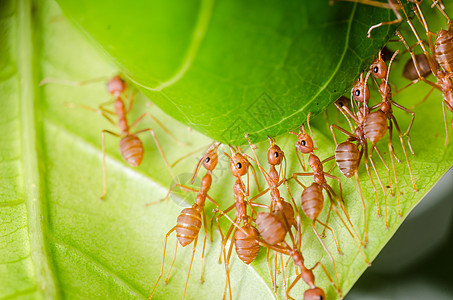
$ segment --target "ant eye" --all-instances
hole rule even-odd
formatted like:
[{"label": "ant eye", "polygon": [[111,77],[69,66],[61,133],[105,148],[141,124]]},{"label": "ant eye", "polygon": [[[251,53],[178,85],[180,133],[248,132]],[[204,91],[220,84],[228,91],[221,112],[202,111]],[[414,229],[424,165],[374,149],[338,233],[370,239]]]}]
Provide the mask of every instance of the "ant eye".
[{"label": "ant eye", "polygon": [[360,91],[358,88],[356,91],[355,89],[355,94],[356,96],[360,96]]},{"label": "ant eye", "polygon": [[209,163],[210,159],[210,157],[206,157],[205,162],[208,163]]},{"label": "ant eye", "polygon": [[241,169],[242,167],[242,165],[239,161],[236,165],[237,170],[238,169]]},{"label": "ant eye", "polygon": [[338,103],[339,107],[343,107],[344,106],[342,102]]},{"label": "ant eye", "polygon": [[376,65],[373,69],[374,73],[378,73],[379,69]]},{"label": "ant eye", "polygon": [[278,158],[279,156],[278,152],[274,152],[274,157]]},{"label": "ant eye", "polygon": [[306,141],[304,140],[302,140],[301,143],[302,146],[305,146],[306,145]]}]

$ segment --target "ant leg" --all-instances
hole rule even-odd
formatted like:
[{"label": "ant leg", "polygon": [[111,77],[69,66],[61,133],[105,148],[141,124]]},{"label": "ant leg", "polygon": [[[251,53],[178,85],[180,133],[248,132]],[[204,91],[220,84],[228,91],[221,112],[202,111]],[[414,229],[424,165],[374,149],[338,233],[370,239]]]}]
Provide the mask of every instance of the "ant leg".
[{"label": "ant leg", "polygon": [[447,104],[445,100],[443,100],[442,103],[443,114],[445,127],[446,136],[445,141],[445,146],[447,146],[449,141],[448,127],[447,124],[446,114],[445,105]]},{"label": "ant leg", "polygon": [[[128,100],[129,100],[129,102],[128,106],[126,110],[126,114],[130,113],[132,109],[134,102],[136,94],[136,90],[134,90],[131,94]],[[125,102],[127,99],[128,98],[122,97],[122,100]]]},{"label": "ant leg", "polygon": [[[221,263],[221,257],[225,252],[225,247],[230,235],[231,235],[232,231],[235,229],[234,225],[231,225],[224,238],[223,236],[222,238],[221,253],[220,253],[218,262]],[[220,225],[218,222],[219,229],[220,231]],[[216,218],[216,221],[218,221],[218,218]],[[237,218],[235,218],[235,221],[237,221]],[[226,216],[227,218],[227,215],[223,215]]]},{"label": "ant leg", "polygon": [[365,165],[367,172],[368,175],[372,184],[375,196],[376,201],[377,212],[377,216],[380,217],[381,215],[379,203],[379,199],[378,199],[376,186],[372,177],[372,176],[368,163],[368,154],[366,149],[364,156],[365,160]]},{"label": "ant leg", "polygon": [[201,278],[200,280],[202,284],[204,282],[203,275],[204,267],[203,269],[204,263],[204,259],[206,242],[208,234],[207,225],[207,220],[205,210],[203,206],[202,210],[203,214],[203,221],[204,225],[205,235],[203,243],[202,255],[201,262]]},{"label": "ant leg", "polygon": [[183,146],[188,146],[188,144],[180,141],[174,136],[172,132],[168,129],[156,118],[155,118],[151,113],[147,112],[143,114],[129,127],[132,128],[136,126],[142,121],[144,117],[148,116],[158,124],[174,141],[179,144]]},{"label": "ant leg", "polygon": [[255,196],[250,199],[249,201],[252,202],[258,198],[264,195],[268,192],[269,192],[270,189],[268,188],[264,190]]},{"label": "ant leg", "polygon": [[433,0],[433,4],[431,6],[432,9],[435,5],[436,6],[443,16],[447,19],[447,24],[448,22],[449,29],[451,29],[452,25],[451,21],[449,17],[445,12],[445,7],[441,1],[439,0]]},{"label": "ant leg", "polygon": [[400,141],[405,155],[411,178],[412,183],[415,191],[418,191],[414,180],[411,167],[408,156],[406,148],[404,144],[403,138],[403,134],[402,134],[397,121],[395,117],[392,114],[392,119],[396,129],[399,136]]},{"label": "ant leg", "polygon": [[417,107],[419,105],[420,105],[426,101],[434,90],[436,88],[432,87],[430,90],[421,101],[417,103],[411,107],[409,108],[413,109]]},{"label": "ant leg", "polygon": [[[175,246],[174,257],[168,273],[164,282],[165,286],[168,283],[170,275],[176,259],[178,246],[178,240],[176,240]],[[176,229],[176,226],[175,227]]]},{"label": "ant leg", "polygon": [[[377,149],[375,145],[373,145],[369,154],[369,156],[368,158],[378,179],[378,181],[380,185],[384,195],[385,208],[386,212],[386,217],[387,215],[387,191],[386,191],[376,167],[374,162],[372,158],[373,150],[373,149]],[[394,162],[392,152],[390,152],[390,154],[393,166],[394,168]],[[378,200],[376,197],[376,203],[378,206]],[[380,216],[380,211],[378,211],[378,216]],[[396,182],[397,186],[397,190],[398,189],[398,185]]]},{"label": "ant leg", "polygon": [[[235,203],[226,209],[227,210],[222,211],[217,208],[214,211],[214,213],[210,220],[211,224],[211,231],[212,233],[213,220],[217,212],[219,212],[219,216],[217,217],[216,218],[216,222],[218,226],[219,231],[221,235],[222,241],[223,243],[224,237],[220,226],[219,219],[223,216],[227,216],[226,214],[234,208],[235,208]],[[219,264],[220,262],[220,257],[219,259]]]},{"label": "ant leg", "polygon": [[277,289],[276,282],[275,283],[274,278],[271,266],[270,265],[270,256],[269,258],[270,249],[267,249],[266,256],[266,261],[270,277],[272,282],[273,290],[275,294],[277,293]]},{"label": "ant leg", "polygon": [[[206,195],[208,200],[215,204],[216,205],[216,209],[217,211],[220,210],[219,207],[218,203],[208,195]],[[213,219],[216,213],[215,211],[215,213],[210,220],[211,226],[210,234],[210,238],[211,242],[213,242],[212,231]]]},{"label": "ant leg", "polygon": [[[323,246],[326,250],[327,252],[327,248],[318,232],[316,231],[315,227],[315,223],[317,222],[321,224],[324,228],[324,230],[327,229],[330,231],[333,237],[334,241],[336,245],[337,250],[340,255],[343,255],[343,253],[340,248],[339,243],[336,237],[332,228],[327,225],[327,223],[322,223],[324,222],[319,221],[319,219],[315,219],[312,223],[312,228],[318,238]],[[329,255],[330,257],[330,252]]]},{"label": "ant leg", "polygon": [[392,100],[392,104],[396,107],[411,114],[412,116],[411,121],[406,131],[403,135],[407,136],[408,141],[408,145],[412,155],[416,155],[415,154],[410,143],[410,139],[409,132],[413,124],[415,117],[415,113],[411,110],[393,101]]},{"label": "ant leg", "polygon": [[281,253],[278,254],[280,255],[276,255],[276,263],[279,256],[280,258],[282,269],[282,275],[284,287],[285,292],[285,294],[287,290],[286,273],[286,267],[284,265],[283,258],[283,254]]},{"label": "ant leg", "polygon": [[[341,216],[341,215],[336,207],[336,206],[332,198],[331,192],[327,190],[326,191],[330,201],[331,205],[342,223],[349,233],[357,247],[365,262],[366,263],[369,265],[370,265],[370,263],[363,252],[361,247],[359,243],[357,242],[356,238],[353,234],[349,228],[346,223]],[[356,232],[357,238],[358,236]]]},{"label": "ant leg", "polygon": [[[332,206],[329,206],[329,211],[328,209],[327,217],[325,223],[327,227],[328,221],[329,223],[332,207]],[[321,232],[321,237],[325,238],[326,237],[325,232],[325,230],[328,228],[324,227],[322,234]]]},{"label": "ant leg", "polygon": [[[195,154],[197,154],[201,151],[209,147],[212,143],[211,144],[203,146],[191,152],[190,152],[179,158],[171,165],[172,168],[178,164],[178,163],[187,158]],[[201,163],[201,162],[202,161],[198,162]]]},{"label": "ant leg", "polygon": [[[232,235],[233,237],[228,251],[228,255],[226,256],[224,255],[226,255],[225,251],[223,252],[224,256],[224,264],[226,272],[228,286],[230,299],[230,300],[234,299],[232,298],[231,283],[229,271],[229,263],[231,256],[233,246],[234,242],[234,235],[237,229],[237,228],[232,225],[234,228]],[[226,294],[226,290],[224,290],[223,300],[224,299],[225,299]]]},{"label": "ant leg", "polygon": [[[399,189],[399,185],[396,168],[395,166],[395,162],[393,156],[394,150],[392,142],[393,130],[393,124],[391,120],[389,120],[389,141],[388,146],[391,158],[395,181],[397,198],[398,208],[398,215],[401,216],[400,207],[399,202],[400,204],[400,202],[399,195],[400,197]],[[390,227],[389,226],[388,220],[387,203],[386,204],[386,228]]]},{"label": "ant leg", "polygon": [[144,132],[149,131],[151,134],[157,147],[159,152],[165,163],[169,172],[174,180],[176,177],[173,172],[167,160],[159,142],[156,136],[154,131],[150,128],[145,128],[147,129],[140,130],[134,133],[137,135]]},{"label": "ant leg", "polygon": [[305,171],[306,171],[305,163],[304,162],[304,158],[302,154],[302,161],[299,155],[299,152],[296,148],[296,155],[299,162],[304,172]]},{"label": "ant leg", "polygon": [[115,136],[120,137],[120,135],[116,133],[112,132],[108,130],[102,130],[102,134],[101,132],[102,138],[102,151],[103,169],[103,192],[100,198],[102,200],[103,200],[106,194],[106,189],[107,191],[106,184],[106,171],[105,152],[105,133],[108,133]]},{"label": "ant leg", "polygon": [[336,291],[340,299],[342,298],[342,291],[341,293],[339,282],[337,282],[337,286],[334,282],[328,272],[325,266],[319,261],[311,268],[309,270],[313,271],[316,267],[321,266],[324,272],[330,281],[330,282]]},{"label": "ant leg", "polygon": [[88,80],[80,81],[75,81],[63,79],[51,78],[46,78],[41,81],[39,85],[40,86],[47,84],[56,84],[70,86],[82,86],[88,84],[95,83],[101,81],[105,81],[109,80],[109,77],[103,76],[102,77],[94,78]]},{"label": "ant leg", "polygon": [[[189,268],[185,285],[182,299],[184,300],[186,291],[187,290],[188,282],[194,258],[197,245],[198,237],[199,236],[197,236],[194,241],[194,243],[192,255],[190,263]],[[205,237],[205,242],[206,240],[206,235]]]},{"label": "ant leg", "polygon": [[174,189],[175,187],[179,187],[184,190],[198,193],[200,191],[178,183],[176,183],[172,185],[167,194],[164,198],[157,201],[152,202],[145,204],[145,208],[146,207],[162,202],[166,202],[171,193]]},{"label": "ant leg", "polygon": [[291,290],[295,285],[302,277],[302,274],[304,273],[302,273],[298,275],[297,276],[290,286],[289,287],[287,291],[286,290],[286,295],[288,299],[295,299],[293,298],[289,295],[289,294]]},{"label": "ant leg", "polygon": [[359,190],[359,191],[361,198],[363,208],[364,218],[364,243],[367,244],[368,242],[368,238],[367,219],[367,210],[360,182],[358,174],[358,173],[357,169],[355,172],[355,176]]},{"label": "ant leg", "polygon": [[66,107],[71,108],[79,108],[87,110],[95,113],[101,115],[107,119],[112,125],[117,126],[117,122],[116,124],[112,119],[111,116],[115,116],[117,114],[114,112],[103,108],[103,106],[108,104],[112,102],[113,101],[108,101],[99,105],[98,109],[82,104],[68,103],[67,101],[65,104]]},{"label": "ant leg", "polygon": [[[339,200],[332,188],[328,185],[326,185],[327,189],[326,190],[330,196],[334,195],[333,196],[337,201],[338,204],[339,202],[340,207],[345,215],[347,220],[356,236],[360,242],[363,247],[367,246],[366,245],[360,238],[356,230],[355,229],[354,225],[353,225],[348,213],[347,212],[345,208],[341,206],[342,200],[343,199]],[[340,187],[340,191],[341,193],[341,189]],[[344,206],[344,203],[343,204]],[[335,207],[334,208],[335,210]]]},{"label": "ant leg", "polygon": [[[393,197],[394,194],[393,191],[393,185],[391,177],[391,172],[389,167],[385,161],[383,157],[377,147],[373,147],[374,150],[376,150],[376,152],[381,160],[384,166],[387,170],[388,176],[389,177],[390,193]],[[373,162],[374,164],[374,161]]]},{"label": "ant leg", "polygon": [[306,186],[301,183],[297,178],[297,176],[314,176],[314,173],[312,172],[310,173],[293,173],[292,177],[289,179],[293,178],[295,179],[298,184],[299,182],[299,186],[300,184],[305,190]]},{"label": "ant leg", "polygon": [[265,177],[266,181],[269,181],[269,175],[263,168],[259,162],[258,158],[256,154],[255,149],[252,144],[249,138],[247,133],[246,132],[245,136],[254,155],[256,160],[255,161],[257,164],[263,176]]},{"label": "ant leg", "polygon": [[[175,226],[166,234],[165,238],[163,254],[162,261],[161,269],[160,274],[156,283],[153,289],[149,298],[150,299],[151,299],[160,280],[163,274],[163,272],[165,257],[166,249],[168,236],[176,229],[176,226]],[[176,248],[177,250],[177,246],[178,242],[176,239]],[[176,251],[175,252],[175,258],[176,256]]]},{"label": "ant leg", "polygon": [[367,33],[367,38],[371,38],[371,31],[375,29],[384,25],[390,25],[399,23],[403,20],[401,15],[396,11],[398,10],[393,10],[395,13],[397,17],[398,18],[392,21],[384,22],[382,22],[377,24],[370,27]]}]

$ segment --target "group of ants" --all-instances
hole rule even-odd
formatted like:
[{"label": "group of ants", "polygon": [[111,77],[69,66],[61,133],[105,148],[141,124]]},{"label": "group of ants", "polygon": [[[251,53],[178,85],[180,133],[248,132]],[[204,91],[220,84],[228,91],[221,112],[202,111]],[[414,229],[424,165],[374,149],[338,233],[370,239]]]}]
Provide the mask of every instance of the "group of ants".
[{"label": "group of ants", "polygon": [[[344,115],[350,127],[350,131],[333,124],[329,126],[336,145],[335,154],[323,160],[316,155],[317,146],[312,136],[309,112],[307,120],[308,133],[303,124],[298,133],[289,132],[297,137],[296,148],[302,156],[302,160],[298,157],[304,172],[286,176],[286,163],[285,154],[272,137],[268,137],[270,144],[267,154],[269,172],[264,169],[247,134],[244,135],[253,153],[253,157],[245,153],[238,147],[228,146],[232,154],[224,153],[229,159],[231,173],[235,179],[233,190],[235,203],[222,211],[218,203],[208,195],[212,182],[212,174],[218,163],[219,142],[212,143],[198,162],[191,180],[192,184],[202,166],[206,169],[199,190],[176,182],[164,199],[169,197],[174,188],[178,187],[186,191],[198,193],[192,207],[184,208],[178,216],[176,225],[166,234],[160,275],[151,293],[151,300],[163,274],[167,239],[174,230],[181,246],[194,245],[183,295],[184,299],[201,227],[204,223],[205,236],[203,244],[201,277],[203,281],[203,262],[208,229],[205,207],[206,199],[213,203],[216,207],[210,220],[211,240],[213,223],[215,218],[222,240],[219,262],[223,258],[226,274],[226,281],[223,295],[225,299],[228,287],[230,299],[232,299],[229,266],[233,245],[240,260],[247,264],[255,260],[261,247],[267,248],[267,263],[275,294],[277,295],[277,272],[282,272],[286,297],[291,300],[290,291],[301,278],[308,286],[303,295],[306,300],[326,298],[324,290],[316,285],[313,270],[320,265],[340,299],[342,294],[333,256],[323,240],[326,230],[331,233],[338,252],[342,253],[333,229],[328,225],[332,210],[354,241],[366,264],[370,264],[362,249],[368,243],[368,235],[365,200],[363,196],[358,174],[359,165],[363,160],[376,197],[377,215],[381,215],[377,190],[369,165],[373,168],[385,198],[386,227],[389,226],[387,207],[387,193],[372,157],[374,150],[387,169],[392,195],[393,193],[391,170],[376,146],[388,131],[388,148],[395,180],[399,216],[401,216],[398,181],[396,176],[395,161],[401,162],[394,152],[392,141],[394,127],[398,135],[404,153],[414,190],[417,191],[404,140],[406,136],[409,150],[414,154],[409,135],[415,116],[413,111],[393,101],[389,79],[390,67],[399,50],[394,52],[387,66],[382,50],[366,72],[362,72],[352,89],[350,99],[342,97],[335,102],[336,108]],[[443,96],[442,103],[446,134],[445,145],[449,144],[445,108],[453,112],[453,34],[450,20],[441,1],[432,2],[447,20],[448,30],[441,30],[436,34],[431,32],[420,7],[421,1],[410,0],[413,12],[426,31],[427,42],[420,37],[400,0],[388,0],[388,3],[366,0],[346,0],[392,9],[397,17],[394,21],[380,23],[371,27],[368,34],[377,27],[402,21],[400,10],[404,13],[407,21],[418,43],[410,47],[399,31],[395,33],[411,56],[404,69],[403,76],[412,81],[408,86],[423,80],[434,89],[440,90]],[[120,128],[120,134],[107,130],[102,130],[103,174],[103,191],[101,199],[106,196],[105,133],[120,137],[120,151],[126,163],[135,167],[140,165],[144,156],[144,147],[137,134],[150,131],[159,151],[171,175],[175,178],[172,169],[165,156],[152,128],[132,131],[146,116],[150,117],[172,137],[177,140],[151,113],[144,113],[131,125],[126,118],[131,109],[135,97],[126,95],[127,83],[119,76],[114,76],[107,84],[107,90],[115,100],[100,105],[97,109],[81,106],[102,115],[110,122]],[[319,261],[310,268],[305,267],[301,244],[301,216],[288,184],[291,179],[304,188],[300,198],[301,211],[311,220],[314,233],[331,260],[335,276],[330,276],[325,266]],[[329,173],[336,165],[347,178],[355,177],[361,197],[364,213],[364,239],[360,238],[349,217],[343,199],[340,178]],[[402,132],[393,113],[393,106],[413,115],[406,132]],[[369,102],[370,94],[368,83],[370,76],[377,86],[382,101],[370,107]],[[253,173],[260,192],[251,198],[249,194],[249,169]],[[297,275],[288,287],[286,277],[288,264],[291,259],[296,267]],[[260,191],[255,170],[251,162],[258,166],[269,187]],[[330,203],[326,221],[318,220],[324,205],[324,191]],[[222,231],[219,220],[222,216],[232,223],[225,235]],[[286,185],[290,200],[286,202],[278,190],[282,185]],[[347,136],[346,142],[337,143],[335,129]],[[270,205],[254,202],[268,193],[270,197]],[[313,183],[306,187],[298,177],[313,177]],[[271,250],[276,251],[274,273],[271,266],[269,255]],[[329,170],[324,172],[323,164],[333,160],[337,163]],[[334,191],[327,178],[338,182],[339,192]],[[176,247],[173,261],[165,281],[168,281],[176,256]],[[305,169],[304,155],[308,155],[309,172]],[[423,53],[415,55],[413,49],[419,45]],[[425,78],[432,73],[438,81],[434,82]],[[320,235],[315,226],[317,222],[324,229]],[[58,80],[46,79],[42,83],[56,82]],[[231,218],[228,213],[235,210],[235,217]],[[291,257],[284,264],[283,255]],[[276,262],[281,257],[281,271]],[[114,110],[105,107],[113,102]],[[247,185],[241,179],[247,174]],[[232,238],[227,251],[227,241]],[[113,117],[118,117],[118,122],[114,122]]]}]

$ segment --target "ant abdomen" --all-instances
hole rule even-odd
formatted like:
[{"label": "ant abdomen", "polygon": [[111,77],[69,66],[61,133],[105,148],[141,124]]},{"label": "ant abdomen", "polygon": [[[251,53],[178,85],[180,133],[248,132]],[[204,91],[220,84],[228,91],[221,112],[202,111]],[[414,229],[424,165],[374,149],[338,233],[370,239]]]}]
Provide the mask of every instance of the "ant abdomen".
[{"label": "ant abdomen", "polygon": [[335,160],[341,172],[348,178],[352,177],[358,168],[359,167],[360,153],[357,145],[348,141],[345,141],[337,146],[335,150]]},{"label": "ant abdomen", "polygon": [[284,241],[287,231],[286,227],[279,216],[279,215],[274,214],[267,212],[259,212],[256,218],[256,223],[260,235],[264,240],[266,242],[271,245],[274,245],[283,241]]},{"label": "ant abdomen", "polygon": [[435,43],[435,57],[437,61],[442,67],[446,72],[453,72],[453,34],[447,31],[442,29],[437,35]]},{"label": "ant abdomen", "polygon": [[202,225],[202,220],[200,212],[196,209],[191,207],[192,208],[187,208],[183,209],[177,219],[177,227],[176,225],[177,238],[180,244],[184,247],[189,244],[197,237]]},{"label": "ant abdomen", "polygon": [[323,290],[317,287],[306,290],[304,293],[304,300],[322,300],[327,299]]},{"label": "ant abdomen", "polygon": [[248,233],[246,234],[241,230],[237,230],[234,235],[235,245],[236,251],[239,258],[246,264],[250,264],[257,256],[260,249],[259,241],[258,243],[257,239],[259,236],[259,232],[255,227],[251,226],[243,226],[242,229]]},{"label": "ant abdomen", "polygon": [[281,217],[284,217],[286,221],[288,226],[291,227],[292,225],[296,225],[296,221],[294,217],[294,210],[292,206],[289,202],[283,200],[278,202],[280,203],[276,205],[273,210],[273,214],[280,214]]},{"label": "ant abdomen", "polygon": [[[415,58],[417,62],[417,66],[421,76],[426,77],[431,73],[431,69],[428,60],[424,54],[416,54]],[[413,61],[412,59],[409,59],[405,65],[403,71],[402,75],[407,79],[413,81],[413,80],[417,80],[419,77]]]},{"label": "ant abdomen", "polygon": [[322,187],[318,184],[314,182],[302,192],[301,199],[301,207],[304,212],[309,218],[313,220],[317,219],[319,215],[323,208],[324,200],[322,191]]},{"label": "ant abdomen", "polygon": [[387,119],[384,112],[380,110],[371,113],[365,118],[363,128],[365,137],[369,140],[374,144],[381,140],[385,134],[387,130]]},{"label": "ant abdomen", "polygon": [[140,165],[143,159],[144,155],[144,148],[142,143],[140,139],[135,135],[127,135],[120,140],[120,151],[124,160],[131,166],[136,167]]}]

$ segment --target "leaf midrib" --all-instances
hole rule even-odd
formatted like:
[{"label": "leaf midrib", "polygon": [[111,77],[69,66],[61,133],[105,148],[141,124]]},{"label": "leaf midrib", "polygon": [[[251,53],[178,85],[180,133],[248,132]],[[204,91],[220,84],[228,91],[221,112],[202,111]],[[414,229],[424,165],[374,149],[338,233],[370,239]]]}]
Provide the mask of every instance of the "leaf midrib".
[{"label": "leaf midrib", "polygon": [[22,149],[23,159],[22,164],[23,170],[24,190],[24,194],[28,218],[28,229],[31,251],[30,251],[37,283],[42,296],[46,299],[56,299],[60,298],[56,283],[57,280],[51,263],[49,259],[49,250],[46,241],[46,234],[45,226],[47,223],[47,215],[45,211],[45,201],[43,184],[39,174],[39,162],[38,158],[40,145],[37,144],[37,131],[40,127],[36,120],[38,116],[35,113],[35,104],[37,100],[36,94],[35,73],[36,68],[35,43],[34,45],[32,6],[31,0],[25,0],[23,1],[18,1],[17,12],[17,56],[19,96],[21,123]]}]

